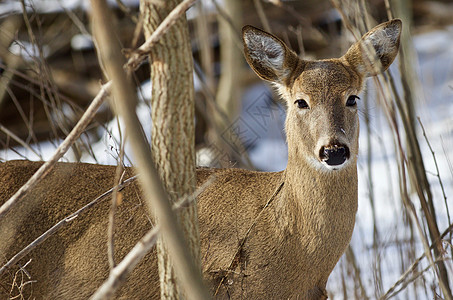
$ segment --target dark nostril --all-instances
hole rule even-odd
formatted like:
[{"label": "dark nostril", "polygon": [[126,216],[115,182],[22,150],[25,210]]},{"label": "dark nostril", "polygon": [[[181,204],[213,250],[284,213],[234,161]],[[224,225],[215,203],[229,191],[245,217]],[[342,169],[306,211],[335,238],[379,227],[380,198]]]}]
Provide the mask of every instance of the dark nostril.
[{"label": "dark nostril", "polygon": [[339,145],[328,145],[330,146],[325,146],[321,147],[319,155],[320,159],[324,162],[331,166],[335,166],[343,164],[349,157],[349,150],[347,146]]}]

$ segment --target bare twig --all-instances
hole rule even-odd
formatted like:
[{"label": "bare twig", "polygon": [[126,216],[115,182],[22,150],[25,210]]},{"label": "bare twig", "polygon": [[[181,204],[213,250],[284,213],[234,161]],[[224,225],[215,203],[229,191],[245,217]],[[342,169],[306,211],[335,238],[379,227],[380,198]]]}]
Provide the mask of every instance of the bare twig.
[{"label": "bare twig", "polygon": [[[403,96],[401,103],[397,103],[399,113],[403,122],[408,146],[407,148],[408,156],[408,170],[411,185],[417,192],[420,204],[427,223],[428,233],[431,241],[438,240],[438,245],[433,250],[435,260],[442,257],[444,250],[439,240],[439,229],[431,186],[428,180],[420,147],[416,134],[415,121],[415,112],[414,103],[417,101],[415,95],[420,94],[418,90],[420,82],[413,66],[416,58],[409,31],[412,21],[411,10],[407,8],[407,1],[394,1],[391,8],[405,23],[401,34],[399,67],[401,76],[400,80],[403,90]],[[437,265],[437,272],[439,281],[439,285],[444,295],[445,299],[453,299],[453,295],[449,283],[449,278],[448,271],[444,262],[440,260]]]},{"label": "bare twig", "polygon": [[[379,298],[379,300],[385,300],[394,297],[402,291],[411,283],[421,276],[427,271],[431,269],[432,265],[429,265],[422,270],[416,273],[411,277],[407,280],[406,279],[410,273],[411,273],[416,270],[415,269],[414,265],[410,266],[412,267],[407,273],[403,274],[405,278],[402,278],[405,280],[399,280],[389,289],[385,295]],[[433,262],[433,263],[437,264],[444,261],[443,259],[439,259]],[[398,285],[403,285],[397,290],[395,290]]]},{"label": "bare twig", "polygon": [[210,91],[215,91],[215,78],[213,65],[214,59],[214,50],[211,44],[211,30],[209,25],[204,6],[203,1],[201,1],[196,4],[197,13],[198,17],[196,18],[194,23],[197,37],[196,41],[198,45],[200,56],[200,64],[202,69],[205,76],[204,80]]},{"label": "bare twig", "polygon": [[393,19],[393,15],[391,9],[389,0],[384,0],[386,10],[388,19],[391,20],[389,19]]},{"label": "bare twig", "polygon": [[90,34],[85,25],[77,16],[72,10],[67,8],[62,4],[62,0],[59,0],[60,8],[66,13],[69,18],[73,23],[79,30],[82,34],[89,36],[90,36]]},{"label": "bare twig", "polygon": [[0,124],[0,131],[2,131],[9,136],[23,147],[28,150],[35,154],[35,155],[41,159],[42,159],[42,156],[28,144],[19,137],[12,132],[7,128]]},{"label": "bare twig", "polygon": [[259,18],[263,26],[264,30],[270,33],[272,33],[272,31],[267,17],[265,13],[264,9],[262,5],[261,0],[253,0],[254,5]]},{"label": "bare twig", "polygon": [[[34,33],[31,24],[31,20],[28,15],[26,5],[28,5],[34,11],[33,3],[25,3],[25,0],[20,0],[24,22],[27,29],[28,35],[33,46],[39,56],[33,59],[36,65],[36,70],[40,75],[41,82],[39,82],[40,92],[43,100],[47,94],[53,111],[49,111],[45,105],[44,107],[48,120],[54,120],[49,123],[55,137],[58,137],[56,126],[53,124],[57,124],[60,130],[67,135],[69,132],[67,125],[66,119],[63,114],[61,101],[49,67],[46,62],[42,45]],[[79,151],[75,151],[76,155]],[[38,26],[39,28],[39,21]]]},{"label": "bare twig", "polygon": [[[107,253],[110,269],[113,269],[116,265],[114,257],[114,239],[115,217],[116,211],[120,195],[118,189],[114,188],[112,195],[111,205],[109,215],[109,223],[107,231]],[[117,164],[115,178],[115,184],[119,184],[122,180],[125,174],[123,161],[125,153],[125,145],[126,139],[123,139],[119,118],[117,117],[118,126],[119,130],[120,148],[120,152],[117,160]]]},{"label": "bare twig", "polygon": [[133,51],[128,53],[129,59],[125,66],[131,69],[136,69],[147,57],[149,53],[151,48],[160,40],[161,36],[165,34],[186,11],[196,0],[184,0],[172,10],[172,11],[163,21],[156,29],[150,37],[137,49]]},{"label": "bare twig", "polygon": [[[10,295],[9,299],[11,300],[16,299],[25,299],[24,294],[23,296],[23,291],[26,286],[35,282],[37,281],[31,279],[29,272],[25,269],[27,266],[31,261],[32,260],[29,260],[15,272],[15,273],[12,284],[11,283]],[[17,289],[18,294],[13,296],[14,295],[12,295],[15,289]],[[28,280],[24,282],[24,277],[28,278]],[[18,277],[20,277],[20,281],[19,279]]]},{"label": "bare twig", "polygon": [[[385,294],[378,299],[382,300],[387,299],[391,297],[390,295],[395,295],[394,291],[397,287],[405,282],[407,277],[409,276],[409,274],[416,270],[416,269],[419,264],[426,256],[426,252],[425,252],[417,258],[406,270],[400,277],[392,286],[393,287],[389,288]],[[442,233],[440,237],[441,239],[452,232],[453,230],[453,224],[450,224],[448,228]],[[435,241],[430,245],[429,249],[432,249],[437,245],[437,241]],[[435,262],[437,263],[440,261],[438,260]],[[433,265],[429,265],[430,268]],[[401,291],[401,289],[397,291]]]},{"label": "bare twig", "polygon": [[435,175],[438,179],[439,184],[441,189],[444,200],[447,215],[448,223],[448,224],[452,224],[450,216],[449,207],[448,208],[447,198],[443,184],[442,180],[440,176],[440,173],[437,161],[434,150],[433,149],[426,134],[425,128],[424,127],[420,119],[420,117],[417,118],[417,119],[421,127],[423,135],[429,148],[432,155],[436,170],[436,174]]},{"label": "bare twig", "polygon": [[360,298],[363,299],[369,300],[369,298],[367,295],[366,290],[364,286],[363,281],[361,278],[361,272],[359,267],[357,263],[357,260],[355,254],[351,245],[350,244],[345,252],[345,253],[347,261],[351,264],[352,269],[353,269],[358,282],[359,288],[361,293]]},{"label": "bare twig", "polygon": [[[239,32],[239,28],[236,27],[232,19],[219,3],[218,4],[217,0],[212,0],[212,2],[214,5],[217,11],[218,16],[224,19],[234,31]],[[236,47],[240,49],[242,49],[242,40],[240,35],[238,34],[236,35],[234,35]]]},{"label": "bare twig", "polygon": [[22,57],[13,54],[7,50],[8,48],[14,40],[15,36],[13,33],[21,26],[21,22],[19,18],[6,18],[1,25],[0,29],[3,35],[5,33],[9,33],[11,34],[6,34],[6,38],[0,40],[1,47],[0,50],[0,56],[7,66],[8,67],[1,67],[4,69],[1,76],[0,81],[0,103],[1,105],[5,98],[6,88],[9,85],[13,78],[14,72],[23,61]]},{"label": "bare twig", "polygon": [[[112,269],[116,266],[114,255],[114,240],[115,218],[116,211],[120,195],[116,184],[112,193],[111,206],[109,214],[109,223],[107,233],[108,238],[107,245],[107,253],[110,269]],[[120,160],[116,169],[115,184],[121,182],[124,175],[125,175],[124,168],[122,162],[123,153],[121,153],[120,156]],[[120,151],[123,152],[124,145]]]},{"label": "bare twig", "polygon": [[268,2],[272,4],[277,7],[281,8],[286,12],[298,20],[299,23],[305,27],[310,27],[312,26],[310,18],[308,18],[305,16],[301,14],[292,6],[286,3],[290,1],[286,1],[284,2],[280,0],[268,0],[265,2]]},{"label": "bare twig", "polygon": [[[408,140],[410,144],[409,148],[417,149],[416,154],[419,159],[418,164],[413,158],[405,161],[410,179],[417,193],[427,224],[429,234],[432,242],[437,242],[437,247],[433,247],[434,253],[434,259],[428,248],[429,243],[416,216],[415,210],[407,195],[406,199],[410,205],[406,206],[413,217],[414,221],[418,228],[420,237],[427,252],[427,257],[430,263],[434,266],[434,261],[441,256],[443,249],[440,239],[440,235],[436,220],[434,206],[432,205],[432,196],[429,184],[427,180],[418,142],[413,124],[407,119],[401,98],[398,96],[395,83],[390,73],[387,73],[388,78],[393,92],[396,104],[398,108]],[[448,282],[448,275],[444,263],[440,260],[437,264],[438,268],[434,268],[439,280],[439,285],[444,294],[445,299],[453,299]],[[404,151],[400,143],[399,149],[402,154]]]},{"label": "bare twig", "polygon": [[[10,86],[6,86],[5,89],[10,97],[11,100],[14,104],[16,108],[28,131],[30,136],[33,140],[37,144],[37,140],[33,130],[33,124],[29,118],[27,116],[21,105],[19,100],[13,92]],[[15,82],[11,82],[12,85]]]},{"label": "bare twig", "polygon": [[[443,261],[437,259],[442,251],[442,247],[440,243],[439,234],[435,216],[435,212],[432,203],[432,197],[428,181],[427,181],[416,135],[415,130],[408,117],[402,100],[397,92],[393,78],[389,72],[384,73],[388,81],[376,80],[377,86],[379,90],[383,91],[384,99],[392,99],[390,89],[393,93],[397,110],[389,101],[384,101],[385,110],[394,135],[395,143],[399,155],[400,181],[402,189],[402,197],[403,203],[417,228],[421,241],[430,264],[433,268],[439,280],[439,285],[446,299],[452,299],[448,283],[447,275]],[[409,175],[410,182],[412,183],[417,193],[428,227],[430,236],[432,241],[437,241],[437,247],[434,248],[434,259],[429,248],[429,243],[425,235],[422,224],[417,216],[417,212],[413,204],[409,198],[406,175]],[[410,153],[407,157],[402,143],[396,115],[396,110],[399,114],[409,141],[409,148],[415,149],[415,153]],[[346,15],[341,9],[338,0],[330,0],[339,11],[347,28],[356,36],[356,30],[350,23]],[[381,85],[384,81],[385,88]],[[435,259],[437,263],[434,264]]]},{"label": "bare twig", "polygon": [[118,6],[125,14],[131,18],[132,22],[136,23],[137,24],[139,20],[136,15],[133,14],[130,8],[125,5],[121,0],[116,0],[116,2]]},{"label": "bare twig", "polygon": [[31,178],[7,201],[0,207],[0,219],[16,204],[23,199],[23,198],[41,179],[45,177],[55,164],[69,149],[72,145],[79,137],[95,115],[97,110],[103,102],[105,98],[109,93],[111,84],[109,82],[102,86],[100,91],[76,125],[66,138],[55,151],[51,158],[41,166]]}]

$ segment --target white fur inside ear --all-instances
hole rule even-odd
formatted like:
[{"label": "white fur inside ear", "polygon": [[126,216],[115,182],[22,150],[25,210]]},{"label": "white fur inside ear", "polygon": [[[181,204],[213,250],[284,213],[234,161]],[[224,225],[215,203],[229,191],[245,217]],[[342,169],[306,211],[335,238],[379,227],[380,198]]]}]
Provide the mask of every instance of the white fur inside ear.
[{"label": "white fur inside ear", "polygon": [[258,61],[272,69],[281,73],[283,66],[285,54],[285,50],[283,46],[276,40],[269,36],[255,33],[252,33],[245,35],[245,42],[249,52],[250,57],[254,60]]},{"label": "white fur inside ear", "polygon": [[400,32],[400,28],[397,26],[389,26],[379,30],[375,31],[367,37],[366,41],[372,44],[376,51],[376,55],[377,54],[379,58],[388,53],[390,53],[396,50],[398,40]]}]

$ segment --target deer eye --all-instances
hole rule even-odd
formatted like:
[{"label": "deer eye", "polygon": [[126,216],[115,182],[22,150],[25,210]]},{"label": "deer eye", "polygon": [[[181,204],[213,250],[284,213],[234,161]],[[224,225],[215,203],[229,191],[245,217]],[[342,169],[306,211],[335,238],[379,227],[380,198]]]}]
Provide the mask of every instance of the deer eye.
[{"label": "deer eye", "polygon": [[304,100],[303,99],[299,99],[297,100],[293,103],[297,104],[298,108],[303,109],[308,109],[309,107],[308,103]]},{"label": "deer eye", "polygon": [[352,96],[349,96],[346,102],[346,106],[355,106],[356,104],[356,100],[357,100],[361,99],[359,97],[355,95],[350,95]]}]

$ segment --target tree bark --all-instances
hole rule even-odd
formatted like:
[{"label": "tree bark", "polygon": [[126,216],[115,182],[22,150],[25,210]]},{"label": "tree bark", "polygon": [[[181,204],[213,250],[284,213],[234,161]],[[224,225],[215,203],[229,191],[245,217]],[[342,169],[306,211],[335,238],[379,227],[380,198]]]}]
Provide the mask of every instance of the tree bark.
[{"label": "tree bark", "polygon": [[[182,197],[193,193],[196,185],[194,140],[194,115],[193,64],[188,32],[187,22],[184,15],[169,30],[153,48],[150,53],[152,92],[152,148],[153,158],[162,181],[167,191],[170,201],[174,202]],[[147,39],[163,20],[180,1],[176,0],[160,1],[162,2],[141,0],[140,8],[144,18],[144,28],[145,36]],[[180,293],[166,246],[160,241],[157,245],[162,299],[178,299]],[[196,203],[179,212],[177,217],[181,223],[191,253],[196,263],[200,265],[198,226]]]}]

